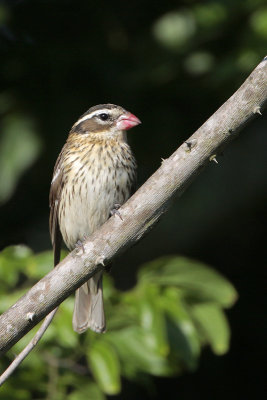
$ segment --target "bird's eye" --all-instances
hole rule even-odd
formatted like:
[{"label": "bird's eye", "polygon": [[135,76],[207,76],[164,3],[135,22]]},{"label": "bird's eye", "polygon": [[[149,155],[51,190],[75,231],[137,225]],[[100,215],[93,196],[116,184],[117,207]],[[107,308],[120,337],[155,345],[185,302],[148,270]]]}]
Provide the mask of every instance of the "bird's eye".
[{"label": "bird's eye", "polygon": [[98,117],[103,121],[105,121],[109,119],[109,114],[105,113],[100,113]]}]

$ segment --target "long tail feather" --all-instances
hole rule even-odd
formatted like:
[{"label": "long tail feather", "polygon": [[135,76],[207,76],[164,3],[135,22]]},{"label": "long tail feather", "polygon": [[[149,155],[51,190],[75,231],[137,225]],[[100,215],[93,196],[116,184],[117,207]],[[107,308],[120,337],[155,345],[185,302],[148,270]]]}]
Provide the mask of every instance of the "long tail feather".
[{"label": "long tail feather", "polygon": [[101,333],[105,331],[105,320],[103,300],[102,279],[102,272],[94,276],[80,288],[76,291],[75,296],[75,302],[74,309],[73,318],[72,322],[74,331],[81,333],[85,331],[89,328],[96,332]]}]

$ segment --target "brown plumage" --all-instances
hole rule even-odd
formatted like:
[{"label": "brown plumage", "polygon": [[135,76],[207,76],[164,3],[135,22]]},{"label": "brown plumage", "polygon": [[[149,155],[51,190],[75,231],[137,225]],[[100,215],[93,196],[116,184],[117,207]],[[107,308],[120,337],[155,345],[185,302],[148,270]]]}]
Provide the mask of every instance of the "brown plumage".
[{"label": "brown plumage", "polygon": [[[54,252],[54,259],[55,265],[59,262],[62,237],[69,250],[73,250],[77,244],[90,235],[108,219],[112,210],[117,204],[122,205],[130,196],[135,185],[136,175],[136,163],[130,148],[126,140],[126,130],[140,123],[139,119],[122,108],[112,104],[105,104],[92,107],[73,125],[66,142],[56,162],[50,192],[50,231]],[[73,319],[73,329],[80,333],[89,328],[97,332],[103,332],[105,328],[105,321],[103,305],[102,284],[102,272],[95,275],[76,292]]]}]

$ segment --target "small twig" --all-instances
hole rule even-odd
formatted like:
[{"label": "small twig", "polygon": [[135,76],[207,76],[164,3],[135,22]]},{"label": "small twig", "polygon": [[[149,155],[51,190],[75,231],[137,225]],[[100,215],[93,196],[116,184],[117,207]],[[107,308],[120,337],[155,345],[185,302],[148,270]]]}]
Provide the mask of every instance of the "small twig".
[{"label": "small twig", "polygon": [[57,311],[58,307],[57,308],[47,315],[43,323],[36,334],[26,347],[19,354],[4,372],[0,377],[0,386],[2,386],[4,382],[8,379],[15,370],[28,355],[30,353],[40,340],[45,332],[52,321],[54,316]]}]

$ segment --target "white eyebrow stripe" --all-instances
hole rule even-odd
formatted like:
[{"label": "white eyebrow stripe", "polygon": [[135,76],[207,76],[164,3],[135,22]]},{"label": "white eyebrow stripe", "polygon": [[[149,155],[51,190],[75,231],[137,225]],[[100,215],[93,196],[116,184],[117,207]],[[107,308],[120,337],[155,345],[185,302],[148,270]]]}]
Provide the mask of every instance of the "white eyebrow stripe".
[{"label": "white eyebrow stripe", "polygon": [[73,126],[73,127],[76,126],[82,122],[88,119],[94,117],[92,116],[98,115],[102,113],[109,113],[110,111],[110,109],[103,108],[86,115],[78,120]]}]

